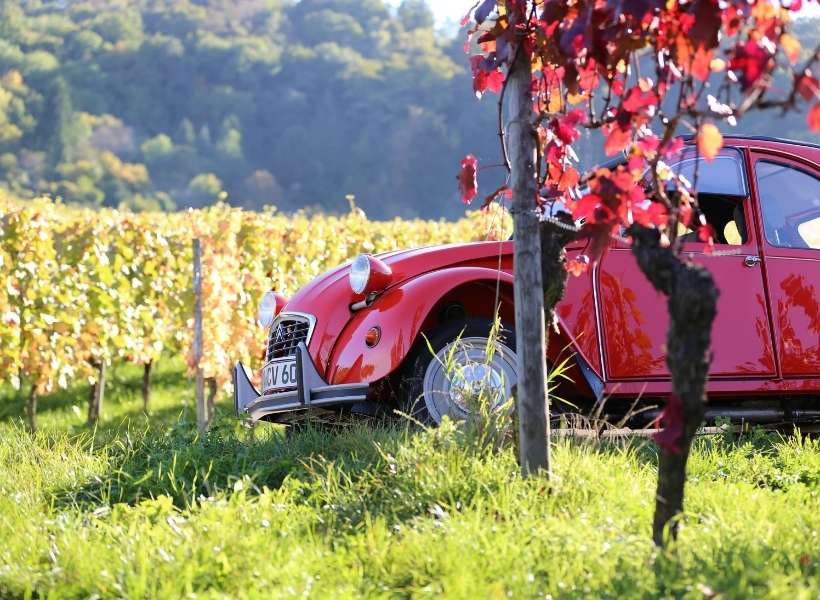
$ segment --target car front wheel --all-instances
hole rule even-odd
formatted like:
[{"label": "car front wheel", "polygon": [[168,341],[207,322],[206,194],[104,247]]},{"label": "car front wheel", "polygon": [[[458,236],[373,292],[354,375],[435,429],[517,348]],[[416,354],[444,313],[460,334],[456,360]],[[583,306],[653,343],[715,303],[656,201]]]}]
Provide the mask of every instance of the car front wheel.
[{"label": "car front wheel", "polygon": [[517,381],[517,364],[514,333],[503,326],[496,332],[492,331],[493,323],[485,319],[469,319],[448,322],[425,340],[421,340],[413,354],[409,357],[402,373],[402,409],[423,424],[438,425],[445,415],[455,420],[464,420],[474,414],[483,403],[491,410],[496,410],[507,402]]}]

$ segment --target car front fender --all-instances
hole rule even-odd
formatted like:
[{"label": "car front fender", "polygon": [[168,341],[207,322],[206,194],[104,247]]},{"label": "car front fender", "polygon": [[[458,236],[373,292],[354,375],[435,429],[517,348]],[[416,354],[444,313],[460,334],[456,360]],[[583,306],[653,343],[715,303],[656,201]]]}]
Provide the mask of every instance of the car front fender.
[{"label": "car front fender", "polygon": [[[440,301],[451,292],[466,284],[486,283],[490,294],[498,281],[501,287],[500,298],[512,307],[513,276],[507,272],[481,267],[454,267],[420,275],[387,290],[371,306],[356,313],[337,339],[331,354],[327,378],[331,385],[362,382],[373,383],[395,372],[418,341],[420,333],[435,325],[436,316],[432,311]],[[552,334],[550,341],[550,358],[554,361],[565,356],[567,352],[582,356],[574,340],[562,321],[558,319],[558,335]],[[578,385],[593,388],[590,376],[595,377],[585,360],[577,360],[583,376],[578,378]],[[367,333],[373,327],[381,328],[381,338],[375,347],[369,348],[364,341]],[[598,395],[597,390],[585,388],[584,395]]]},{"label": "car front fender", "polygon": [[[512,276],[505,272],[482,267],[454,267],[424,274],[390,288],[370,306],[356,313],[342,332],[334,346],[329,365],[328,379],[330,383],[374,382],[394,372],[401,364],[413,346],[436,305],[448,292],[468,283],[485,281],[494,285],[498,279],[505,286],[512,285]],[[379,327],[381,331],[380,342],[370,349],[365,342],[366,333],[373,327]]]}]

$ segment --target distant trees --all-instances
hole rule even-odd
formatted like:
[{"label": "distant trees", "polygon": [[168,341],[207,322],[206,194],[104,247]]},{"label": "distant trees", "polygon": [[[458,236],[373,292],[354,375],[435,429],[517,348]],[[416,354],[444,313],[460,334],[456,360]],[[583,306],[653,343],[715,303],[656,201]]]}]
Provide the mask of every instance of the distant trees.
[{"label": "distant trees", "polygon": [[[321,0],[283,1],[177,0],[170,2],[119,0],[115,2],[0,2],[0,184],[19,194],[60,193],[68,201],[115,206],[187,206],[190,181],[209,172],[220,180],[229,202],[255,209],[274,201],[284,211],[308,205],[345,211],[348,192],[371,216],[459,214],[458,203],[446,201],[452,193],[451,165],[468,151],[492,162],[497,150],[477,126],[494,115],[492,102],[470,103],[470,71],[464,62],[463,37],[444,38],[435,33],[429,0],[404,0],[393,9],[383,0]],[[108,168],[101,157],[109,151],[123,164],[145,166],[146,179],[122,179],[128,170]],[[580,148],[587,167],[603,157],[595,132]],[[796,118],[777,127],[780,135],[805,135],[802,120]],[[276,184],[258,197],[252,179],[258,173],[268,173]],[[799,23],[801,39],[819,34],[816,25]],[[486,173],[485,180],[502,174]]]}]

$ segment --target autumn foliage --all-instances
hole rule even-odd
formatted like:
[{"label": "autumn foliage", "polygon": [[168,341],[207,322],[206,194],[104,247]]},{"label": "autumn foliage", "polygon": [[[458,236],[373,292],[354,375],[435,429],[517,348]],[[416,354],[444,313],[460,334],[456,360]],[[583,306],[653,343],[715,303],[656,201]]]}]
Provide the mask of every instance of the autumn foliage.
[{"label": "autumn foliage", "polygon": [[[820,132],[820,91],[812,68],[818,56],[817,50],[807,55],[789,29],[794,14],[804,3],[769,0],[702,0],[680,1],[648,0],[587,0],[567,1],[481,0],[464,19],[464,26],[472,21],[465,49],[470,55],[476,93],[499,92],[503,99],[505,75],[517,52],[525,52],[532,67],[532,94],[534,121],[538,142],[539,203],[543,206],[559,200],[586,226],[583,233],[591,239],[587,255],[594,263],[606,246],[609,236],[635,223],[660,229],[667,244],[674,242],[680,224],[698,230],[703,240],[711,240],[710,229],[698,209],[693,184],[667,166],[685,147],[679,134],[693,133],[696,151],[708,160],[714,158],[724,142],[718,125],[731,128],[743,114],[753,109],[788,110],[806,102],[809,106],[807,127]],[[578,192],[577,158],[572,147],[584,128],[603,130],[606,155],[623,157],[619,164],[590,173],[582,193]],[[774,89],[772,76],[779,72],[789,73],[791,90]],[[461,181],[470,181],[477,165],[472,160],[462,164]],[[472,186],[461,184],[462,199],[468,203],[476,193]],[[587,263],[567,265],[579,274]]]},{"label": "autumn foliage", "polygon": [[[666,402],[657,439],[660,448],[653,540],[659,545],[676,536],[683,500],[687,459],[695,433],[703,421],[712,329],[719,292],[708,269],[680,257],[678,232],[690,229],[711,249],[716,234],[698,205],[696,168],[691,182],[674,166],[683,152],[711,162],[724,146],[720,126],[731,128],[749,110],[789,110],[807,102],[809,128],[820,131],[818,82],[811,69],[820,57],[820,47],[804,57],[800,42],[788,31],[794,13],[802,7],[801,0],[478,0],[462,24],[472,23],[464,49],[470,54],[476,95],[499,91],[498,127],[503,161],[517,184],[513,201],[519,211],[541,209],[542,238],[554,241],[565,234],[569,220],[589,242],[583,257],[566,262],[559,253],[541,251],[541,270],[552,275],[543,288],[561,287],[568,273],[580,275],[600,258],[614,235],[632,242],[632,254],[652,286],[666,298],[670,322],[667,339],[667,365],[671,373],[673,393]],[[516,131],[535,139],[536,163],[533,167],[529,147],[516,139],[516,165],[510,165],[504,116],[506,86],[515,74],[517,96],[523,93],[519,82],[526,67],[532,111],[515,108]],[[581,176],[573,147],[584,129],[601,129],[605,153],[616,160]],[[475,195],[476,160],[464,160],[460,176],[462,199],[468,203]],[[773,83],[775,74],[788,74],[789,90],[776,89]],[[529,187],[520,184],[537,178],[535,197],[528,203]],[[544,310],[552,311],[558,298],[552,295]],[[506,190],[502,188],[486,197],[485,205]],[[689,145],[679,134],[692,133]]]},{"label": "autumn foliage", "polygon": [[193,306],[192,277],[192,238],[199,237],[202,245],[204,335],[201,368],[228,393],[230,389],[230,370],[237,359],[258,368],[266,332],[254,322],[258,300],[271,287],[290,294],[319,274],[362,252],[377,252],[415,246],[489,238],[502,239],[509,235],[509,220],[499,211],[487,214],[477,212],[457,223],[414,220],[372,222],[356,207],[341,217],[251,213],[219,204],[208,209],[169,214],[71,208],[44,198],[25,203],[0,194],[0,349],[0,380],[28,394],[42,395],[71,385],[94,383],[99,365],[125,361],[146,365],[165,355],[183,354],[191,358]]}]

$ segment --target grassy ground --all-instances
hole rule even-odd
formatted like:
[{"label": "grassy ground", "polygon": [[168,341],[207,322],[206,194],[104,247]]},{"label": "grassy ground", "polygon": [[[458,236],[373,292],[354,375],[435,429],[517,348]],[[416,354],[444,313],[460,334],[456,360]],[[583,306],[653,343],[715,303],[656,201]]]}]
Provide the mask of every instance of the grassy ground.
[{"label": "grassy ground", "polygon": [[555,483],[549,491],[543,481],[519,479],[513,451],[487,452],[471,436],[450,426],[426,433],[401,427],[373,429],[356,427],[329,434],[309,428],[287,438],[274,425],[247,431],[224,410],[210,434],[198,438],[192,426],[192,393],[178,366],[171,364],[157,373],[152,417],[142,415],[138,371],[120,368],[107,398],[106,419],[95,433],[83,427],[86,390],[79,389],[43,401],[40,433],[31,436],[19,423],[23,403],[0,397],[0,597],[323,597],[627,597],[820,598],[820,442],[755,433],[738,440],[722,437],[701,438],[692,459],[685,521],[680,542],[668,553],[656,553],[650,539],[656,457],[649,443],[599,444],[561,441],[554,447]]}]

